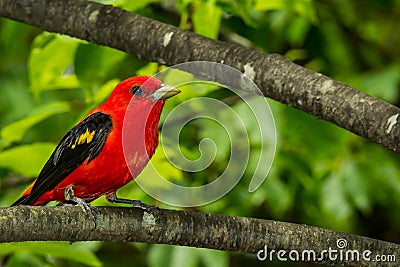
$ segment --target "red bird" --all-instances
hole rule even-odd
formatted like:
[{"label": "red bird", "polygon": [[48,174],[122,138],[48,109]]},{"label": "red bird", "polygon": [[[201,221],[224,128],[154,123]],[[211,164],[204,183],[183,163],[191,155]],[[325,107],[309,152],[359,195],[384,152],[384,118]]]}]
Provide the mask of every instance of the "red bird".
[{"label": "red bird", "polygon": [[[138,206],[144,205],[140,201],[120,199],[116,195],[116,190],[125,185],[139,174],[147,164],[158,144],[158,122],[166,99],[180,93],[178,89],[164,84],[156,78],[145,76],[138,76],[126,79],[117,85],[107,100],[100,106],[91,110],[85,118],[76,125],[63,137],[46,163],[35,181],[13,205],[44,205],[53,200],[65,203],[73,203],[81,205],[85,209],[89,208],[87,203],[105,194],[107,200],[114,203],[129,203]],[[128,135],[123,137],[123,127]],[[127,161],[130,166],[128,169]]]}]

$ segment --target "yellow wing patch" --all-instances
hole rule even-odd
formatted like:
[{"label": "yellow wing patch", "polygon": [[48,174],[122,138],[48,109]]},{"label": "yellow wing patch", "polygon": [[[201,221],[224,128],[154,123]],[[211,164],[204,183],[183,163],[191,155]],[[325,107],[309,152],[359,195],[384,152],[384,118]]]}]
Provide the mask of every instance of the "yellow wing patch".
[{"label": "yellow wing patch", "polygon": [[85,133],[81,134],[78,138],[76,138],[74,143],[71,146],[72,150],[73,149],[78,145],[84,144],[86,141],[86,143],[90,143],[93,139],[95,134],[95,131],[89,132],[88,128],[87,128]]}]

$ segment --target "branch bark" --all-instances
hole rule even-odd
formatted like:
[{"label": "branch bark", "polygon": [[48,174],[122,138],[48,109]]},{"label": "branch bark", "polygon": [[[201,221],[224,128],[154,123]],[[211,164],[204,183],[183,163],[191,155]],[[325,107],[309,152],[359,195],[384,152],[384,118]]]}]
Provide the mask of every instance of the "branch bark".
[{"label": "branch bark", "polygon": [[[0,16],[33,25],[48,31],[66,34],[98,44],[115,48],[135,55],[144,60],[170,65],[197,60],[221,62],[244,72],[245,67],[254,69],[254,81],[261,89],[264,95],[283,103],[300,109],[321,119],[327,120],[381,145],[400,155],[400,128],[396,120],[400,109],[381,100],[374,98],[340,82],[301,67],[276,54],[269,55],[235,45],[209,39],[114,7],[81,0],[0,0]],[[160,243],[256,253],[266,245],[269,250],[313,250],[320,252],[324,249],[337,249],[336,243],[339,238],[345,239],[348,243],[347,249],[370,250],[375,254],[392,254],[398,257],[400,250],[399,245],[310,226],[248,218],[177,211],[160,210],[154,215],[136,209],[101,207],[95,210],[96,218],[96,227],[78,207],[32,207],[23,206],[0,209],[0,242],[11,242],[33,240],[62,240],[77,241],[90,240],[113,241],[133,241],[151,243]],[[330,261],[325,253],[323,262],[338,263],[348,265],[359,264],[363,266],[379,265],[379,262],[368,262],[363,259],[359,262],[345,261]],[[169,42],[164,42],[167,36],[171,37]]]},{"label": "branch bark", "polygon": [[[368,250],[373,252],[367,256],[372,260],[377,255],[400,255],[400,245],[311,226],[251,218],[183,211],[166,210],[160,209],[150,213],[134,208],[112,207],[95,207],[94,214],[96,218],[96,223],[77,206],[65,207],[43,207],[20,206],[0,209],[0,242],[65,240],[73,242],[94,240],[107,241],[119,241],[170,244],[242,252],[255,254],[267,246],[268,253],[275,249],[274,257],[278,250],[286,250],[286,259],[290,250],[298,250],[300,257],[303,250],[315,250],[317,258],[323,255],[322,259],[310,261],[343,265],[378,266],[382,263],[365,260],[362,256],[363,251]],[[345,256],[340,260],[340,250],[336,244],[339,239],[347,240],[347,246],[342,250],[358,250],[360,261],[346,260]],[[328,249],[337,250],[336,259],[330,258],[328,253],[321,254],[324,249]]]},{"label": "branch bark", "polygon": [[[400,155],[400,126],[397,122],[400,109],[386,102],[370,96],[340,82],[297,65],[277,54],[266,54],[235,45],[209,39],[190,32],[131,13],[118,8],[82,0],[0,0],[0,16],[12,19],[36,26],[44,30],[69,35],[101,45],[112,47],[135,55],[144,60],[157,62],[171,66],[175,64],[192,61],[205,61],[222,62],[241,71],[245,71],[245,66],[254,70],[254,81],[260,88],[264,95],[280,102],[297,108],[315,116],[335,124],[382,146]],[[164,42],[169,36],[169,42]]]}]

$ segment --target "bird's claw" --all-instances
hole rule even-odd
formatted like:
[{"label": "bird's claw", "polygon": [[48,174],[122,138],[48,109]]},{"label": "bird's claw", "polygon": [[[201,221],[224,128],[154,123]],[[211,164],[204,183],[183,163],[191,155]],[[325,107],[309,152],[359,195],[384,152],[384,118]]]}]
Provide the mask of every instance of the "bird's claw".
[{"label": "bird's claw", "polygon": [[82,209],[85,214],[90,216],[96,227],[96,217],[94,213],[94,211],[98,208],[87,203],[83,200],[79,198],[76,198],[77,205],[82,208]]},{"label": "bird's claw", "polygon": [[155,216],[159,209],[157,206],[151,205],[146,204],[139,200],[122,199],[117,197],[115,192],[106,195],[106,198],[109,202],[114,203],[118,203],[129,204],[136,208],[139,208]]},{"label": "bird's claw", "polygon": [[154,205],[150,205],[146,204],[139,200],[132,200],[132,206],[136,208],[139,208],[149,213],[153,214],[159,211],[159,207],[158,207]]},{"label": "bird's claw", "polygon": [[96,217],[94,213],[94,210],[98,209],[94,206],[93,206],[86,202],[82,199],[74,196],[74,193],[73,186],[69,186],[71,187],[67,187],[64,191],[65,200],[68,202],[72,202],[74,203],[82,209],[85,214],[90,216],[94,224],[95,228],[96,228],[97,221],[96,223]]}]

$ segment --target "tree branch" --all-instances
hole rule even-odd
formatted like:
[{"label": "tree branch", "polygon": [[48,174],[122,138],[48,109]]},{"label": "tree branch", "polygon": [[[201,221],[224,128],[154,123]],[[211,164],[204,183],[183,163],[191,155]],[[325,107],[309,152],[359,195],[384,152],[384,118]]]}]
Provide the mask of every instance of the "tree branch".
[{"label": "tree branch", "polygon": [[[397,121],[400,109],[384,101],[372,97],[349,86],[295,64],[277,54],[266,54],[235,45],[209,39],[181,29],[110,6],[81,0],[0,0],[0,16],[27,23],[48,31],[66,34],[98,44],[115,48],[135,55],[144,60],[158,62],[162,64],[171,65],[191,61],[207,61],[220,62],[238,69],[244,72],[244,67],[253,68],[255,73],[254,80],[265,96],[302,110],[319,118],[336,124],[386,148],[400,155],[400,127]],[[167,34],[172,34],[169,42],[164,43]]]},{"label": "tree branch", "polygon": [[369,262],[362,258],[362,252],[366,250],[373,251],[368,257],[372,259],[377,255],[400,255],[400,245],[372,239],[304,225],[250,218],[182,211],[165,210],[161,209],[149,214],[140,209],[116,207],[97,207],[93,210],[96,217],[96,224],[78,206],[66,207],[43,207],[20,206],[0,209],[0,242],[65,240],[73,242],[94,240],[107,241],[123,241],[180,245],[250,253],[255,254],[266,246],[268,252],[282,250],[287,251],[286,258],[290,250],[297,250],[301,256],[303,250],[315,250],[317,259],[324,249],[338,250],[337,243],[338,238],[347,240],[347,246],[342,250],[358,250],[360,254],[360,261],[339,260],[339,252],[336,252],[337,260],[331,260],[326,252],[323,258],[317,262],[346,265],[378,266],[380,262]]},{"label": "tree branch", "polygon": [[[301,67],[276,54],[269,55],[235,45],[209,39],[114,7],[81,0],[0,0],[0,16],[24,22],[48,31],[66,34],[95,43],[111,47],[136,55],[141,59],[171,65],[189,61],[204,60],[223,63],[243,71],[245,67],[254,69],[254,80],[265,96],[300,109],[319,118],[332,122],[338,125],[400,154],[400,128],[396,121],[400,109],[383,101],[367,95],[351,87]],[[399,245],[373,239],[346,234],[310,226],[256,219],[179,211],[160,210],[154,216],[139,209],[100,207],[94,211],[97,218],[95,228],[93,222],[85,216],[79,207],[34,207],[22,206],[0,209],[0,242],[11,242],[33,240],[60,240],[77,241],[90,240],[113,241],[133,241],[151,243],[160,243],[256,253],[266,245],[269,250],[314,250],[319,253],[324,249],[337,249],[337,239],[344,238],[349,243],[346,248],[359,251],[370,250],[375,254],[400,256]],[[349,265],[360,264],[364,266],[379,265],[379,262],[368,262],[361,258],[357,263],[339,259],[330,261],[325,253],[324,262],[337,263]],[[163,41],[173,33],[169,42]]]}]

